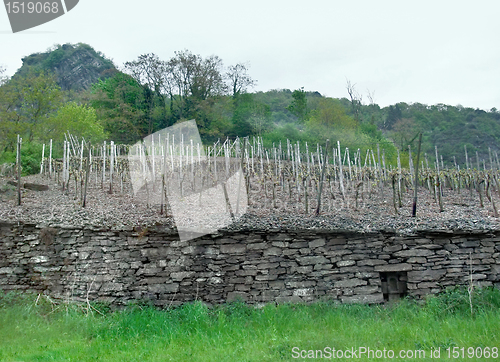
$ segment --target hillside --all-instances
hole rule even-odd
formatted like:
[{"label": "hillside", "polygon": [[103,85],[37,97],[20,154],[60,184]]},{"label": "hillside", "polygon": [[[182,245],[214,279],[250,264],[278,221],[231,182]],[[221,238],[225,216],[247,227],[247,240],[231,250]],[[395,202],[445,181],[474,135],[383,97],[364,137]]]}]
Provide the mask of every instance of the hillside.
[{"label": "hillside", "polygon": [[466,166],[466,149],[469,167],[478,168],[478,156],[481,168],[490,166],[490,158],[493,163],[497,162],[496,154],[500,153],[500,112],[494,108],[488,111],[458,105],[454,106],[442,104],[428,105],[417,103],[398,103],[381,109],[376,105],[365,105],[361,107],[362,120],[366,124],[373,123],[387,137],[391,139],[400,151],[407,151],[409,145],[416,151],[419,131],[423,133],[423,139],[422,152],[427,154],[431,166],[435,159],[435,146],[443,159],[444,165],[454,167],[455,162],[462,167]]},{"label": "hillside", "polygon": [[23,58],[23,65],[15,74],[21,76],[29,72],[30,67],[39,70],[50,71],[56,74],[58,84],[62,90],[68,90],[79,91],[89,89],[91,85],[95,83],[100,79],[106,78],[113,74],[116,70],[114,64],[101,53],[95,50],[87,44],[80,43],[75,45],[70,44],[58,45],[51,49],[43,53],[35,53]]},{"label": "hillside", "polygon": [[[83,114],[92,114],[91,121],[105,131],[104,136],[118,143],[133,143],[152,133],[186,119],[196,119],[204,143],[214,143],[225,138],[246,137],[260,137],[266,146],[299,142],[314,147],[325,144],[326,140],[338,141],[354,153],[358,150],[365,156],[368,149],[380,149],[388,165],[396,166],[398,150],[404,167],[409,165],[409,145],[415,163],[418,135],[422,131],[423,137],[421,160],[433,168],[437,148],[444,167],[488,168],[500,165],[497,155],[500,151],[500,112],[494,108],[488,111],[460,105],[401,103],[382,108],[370,99],[370,105],[362,101],[362,97],[353,87],[346,89],[345,98],[332,98],[323,96],[320,91],[280,89],[252,92],[255,81],[244,64],[227,65],[217,56],[203,57],[186,50],[178,52],[170,59],[161,59],[153,53],[145,54],[124,64],[124,72],[118,71],[110,59],[87,44],[60,44],[42,53],[35,53],[22,58],[23,64],[11,80],[0,86],[0,120],[5,121],[0,128],[0,150],[14,152],[13,144],[17,134],[28,133],[30,139],[40,144],[46,142],[44,130],[48,120],[63,120],[71,110],[80,112],[74,119],[73,125],[82,125]],[[77,102],[79,107],[61,112],[68,100]],[[35,92],[42,83],[54,98],[49,101],[46,92]],[[59,126],[67,129],[68,123],[59,121]],[[40,76],[37,71],[45,71],[46,76]],[[77,136],[83,136],[75,129],[71,129]],[[28,101],[35,97],[41,97],[35,102]],[[59,87],[64,91],[65,95],[59,94]],[[52,73],[56,79],[51,83]]]}]

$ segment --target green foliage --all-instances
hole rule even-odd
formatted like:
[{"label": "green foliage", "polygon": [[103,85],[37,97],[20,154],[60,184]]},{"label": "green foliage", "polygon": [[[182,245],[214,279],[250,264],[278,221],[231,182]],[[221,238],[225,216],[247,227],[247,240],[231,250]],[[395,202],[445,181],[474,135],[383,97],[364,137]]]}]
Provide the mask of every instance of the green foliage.
[{"label": "green foliage", "polygon": [[329,98],[321,98],[317,103],[315,107],[311,112],[310,118],[308,122],[308,127],[319,127],[325,130],[331,130],[331,129],[348,131],[356,129],[358,126],[357,122],[351,117],[347,115],[344,108],[339,101],[340,100]]},{"label": "green foliage", "polygon": [[272,90],[265,92],[259,92],[253,93],[254,99],[258,102],[268,105],[271,113],[272,122],[275,124],[290,123],[296,123],[297,119],[287,108],[293,100],[292,96],[292,92],[288,89],[283,89],[281,90]]},{"label": "green foliage", "polygon": [[416,140],[420,132],[421,132],[421,128],[417,125],[413,119],[399,119],[392,127],[391,137],[398,148],[402,151],[406,151],[409,145],[412,146]]},{"label": "green foliage", "polygon": [[83,105],[79,105],[73,102],[68,102],[58,110],[58,112],[48,119],[42,126],[44,130],[43,135],[39,139],[47,144],[51,138],[53,142],[60,143],[64,140],[64,133],[69,132],[73,135],[91,142],[101,142],[107,138],[102,125],[98,121],[95,109],[89,106]]},{"label": "green foliage", "polygon": [[217,97],[215,98],[209,98],[198,103],[196,110],[191,119],[195,119],[201,136],[203,140],[212,142],[218,139],[224,139],[229,136],[233,135],[233,126],[230,117],[233,99],[229,97]]},{"label": "green foliage", "polygon": [[[101,80],[93,85],[92,89],[92,93],[98,93],[99,91],[103,92],[107,99],[114,99],[118,98],[125,103],[129,105],[138,107],[144,100],[142,99],[144,96],[142,87],[134,78],[124,73],[118,72],[112,77],[105,80]],[[95,98],[91,101],[98,106],[106,106],[106,99]],[[103,104],[99,103],[103,101]]]},{"label": "green foliage", "polygon": [[[466,292],[455,290],[431,297],[424,304],[407,299],[387,306],[339,305],[328,301],[309,304],[270,304],[257,308],[238,302],[210,307],[201,302],[188,303],[178,308],[159,310],[146,306],[136,306],[113,312],[105,311],[102,315],[84,305],[66,304],[54,305],[47,297],[23,293],[0,293],[0,361],[23,360],[27,361],[64,360],[89,361],[259,361],[296,360],[292,355],[292,347],[308,350],[321,350],[328,346],[343,350],[364,346],[372,349],[405,350],[425,349],[427,356],[431,348],[441,347],[441,357],[448,347],[497,346],[500,293],[497,289],[478,289],[476,302],[483,304],[472,317],[467,313]],[[102,313],[106,307],[93,304]],[[448,308],[456,305],[464,306],[456,308]]]},{"label": "green foliage", "polygon": [[52,74],[31,70],[26,75],[13,77],[7,83],[0,87],[0,136],[0,153],[3,151],[13,151],[17,133],[19,134],[27,141],[31,142],[40,140],[43,135],[42,125],[58,108],[62,101],[62,94],[55,81],[54,75]]},{"label": "green foliage", "polygon": [[25,123],[21,122],[21,118],[17,112],[17,108],[20,101],[20,93],[10,84],[0,86],[0,156],[4,151],[13,150],[14,148],[14,144],[17,134],[24,134],[27,128]]},{"label": "green foliage", "polygon": [[385,138],[384,137],[382,133],[373,122],[362,122],[360,126],[360,131],[370,137],[371,139],[381,141]]},{"label": "green foliage", "polygon": [[309,101],[310,107],[308,115],[309,118],[305,125],[301,125],[288,123],[262,135],[265,146],[271,147],[273,143],[277,145],[281,142],[286,145],[287,139],[294,143],[298,141],[303,144],[306,142],[313,146],[317,143],[323,146],[328,138],[332,147],[336,145],[337,141],[341,141],[341,146],[343,150],[347,147],[353,155],[359,148],[363,156],[367,149],[376,149],[377,143],[385,154],[386,164],[396,164],[397,156],[397,152],[392,142],[388,141],[377,128],[375,124],[371,122],[365,122],[360,125],[353,117],[347,114],[347,106],[351,106],[349,102],[344,104],[341,100],[322,97],[319,95],[312,95]]},{"label": "green foliage", "polygon": [[[40,170],[42,151],[43,145],[38,143],[30,142],[26,142],[23,140],[21,151],[21,168],[23,176],[38,173]],[[16,163],[16,151],[5,151],[0,156],[0,164],[7,163]]]},{"label": "green foliage", "polygon": [[274,129],[274,130],[263,135],[263,139],[265,147],[272,147],[273,143],[277,145],[281,142],[284,145],[286,145],[287,139],[291,141],[289,142],[296,143],[297,141],[302,142],[315,142],[303,130],[299,130],[296,126],[289,124],[285,124],[284,126],[278,127]]},{"label": "green foliage", "polygon": [[65,55],[68,56],[60,45],[58,47],[50,52],[42,62],[42,64],[43,68],[50,69],[54,69],[65,57]]},{"label": "green foliage", "polygon": [[272,130],[273,126],[271,119],[270,107],[262,102],[257,101],[253,95],[247,93],[239,96],[235,102],[235,107],[232,119],[236,135],[240,136],[261,135]]},{"label": "green foliage", "polygon": [[62,100],[62,95],[59,87],[56,82],[54,75],[43,73],[29,72],[20,84],[19,88],[21,103],[20,115],[28,125],[30,142],[37,136],[39,136],[38,130],[39,124],[46,120],[48,116],[58,108]]},{"label": "green foliage", "polygon": [[109,137],[116,142],[123,143],[132,143],[147,135],[146,116],[146,106],[143,87],[135,80],[130,76],[120,72],[108,79],[102,80],[94,85],[92,89],[92,94],[90,102],[93,108],[95,108],[98,118],[104,125],[105,131],[109,133]]},{"label": "green foliage", "polygon": [[400,150],[407,152],[409,144],[415,154],[417,146],[419,131],[423,132],[422,154],[427,153],[431,166],[434,162],[434,147],[438,147],[439,154],[443,156],[445,166],[453,167],[455,160],[461,167],[465,167],[465,159],[464,144],[469,152],[469,159],[474,158],[474,164],[477,164],[475,151],[477,151],[482,165],[482,159],[489,167],[489,146],[491,149],[493,161],[497,160],[494,152],[500,152],[500,115],[495,109],[488,112],[482,110],[442,104],[438,104],[430,106],[418,103],[409,104],[403,103],[398,103],[380,110],[372,105],[363,107],[362,111],[365,123],[371,117],[379,129],[383,131],[385,136],[392,140]]},{"label": "green foliage", "polygon": [[469,293],[467,288],[462,286],[447,289],[443,292],[435,297],[428,299],[425,306],[425,310],[437,318],[443,318],[447,316],[471,316],[471,301],[473,314],[489,313],[488,311],[500,309],[500,290],[495,288],[474,288],[472,292],[472,297],[470,301],[469,297]]},{"label": "green foliage", "polygon": [[308,118],[308,108],[307,104],[306,93],[303,88],[293,91],[292,95],[293,101],[286,109],[296,116],[301,123],[305,123]]}]

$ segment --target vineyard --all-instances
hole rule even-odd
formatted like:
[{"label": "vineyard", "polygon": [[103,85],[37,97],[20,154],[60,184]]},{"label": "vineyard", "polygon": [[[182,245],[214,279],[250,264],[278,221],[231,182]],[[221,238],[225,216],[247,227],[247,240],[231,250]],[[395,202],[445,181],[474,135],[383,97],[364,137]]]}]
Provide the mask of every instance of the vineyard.
[{"label": "vineyard", "polygon": [[[445,166],[436,146],[435,162],[431,165],[427,155],[410,154],[408,167],[403,167],[398,153],[397,165],[386,165],[384,149],[352,150],[343,148],[340,141],[319,145],[312,145],[287,142],[266,148],[260,138],[228,139],[204,146],[198,139],[177,134],[158,133],[150,136],[142,142],[132,145],[118,145],[111,141],[96,145],[68,134],[62,147],[64,157],[57,159],[52,158],[52,143],[43,152],[39,180],[53,184],[52,189],[73,202],[80,211],[90,209],[106,213],[105,219],[109,219],[110,215],[124,213],[122,217],[132,219],[128,224],[140,223],[145,214],[152,216],[156,223],[168,224],[173,213],[184,219],[186,223],[195,223],[200,217],[209,229],[230,224],[243,215],[312,218],[316,217],[353,218],[359,223],[369,224],[370,218],[404,219],[406,223],[412,223],[412,204],[414,204],[417,221],[427,218],[472,220],[480,219],[496,225],[500,192],[499,177],[500,165],[497,154],[491,155],[488,161],[470,158],[466,152],[466,165]],[[0,218],[21,217],[23,212],[13,210],[10,202],[10,211],[3,210]],[[26,209],[30,207],[28,198],[22,203]],[[53,211],[50,220],[60,220]]]}]

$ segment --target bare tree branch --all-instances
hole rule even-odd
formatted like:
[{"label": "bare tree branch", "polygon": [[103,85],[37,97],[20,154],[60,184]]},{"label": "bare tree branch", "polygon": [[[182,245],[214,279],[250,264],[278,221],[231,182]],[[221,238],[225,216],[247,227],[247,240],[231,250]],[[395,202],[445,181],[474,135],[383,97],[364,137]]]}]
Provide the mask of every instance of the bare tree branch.
[{"label": "bare tree branch", "polygon": [[226,76],[229,82],[229,87],[232,92],[233,98],[240,94],[246,92],[248,87],[252,87],[257,83],[247,74],[248,66],[242,63],[237,64],[229,67],[227,73],[226,71]]}]

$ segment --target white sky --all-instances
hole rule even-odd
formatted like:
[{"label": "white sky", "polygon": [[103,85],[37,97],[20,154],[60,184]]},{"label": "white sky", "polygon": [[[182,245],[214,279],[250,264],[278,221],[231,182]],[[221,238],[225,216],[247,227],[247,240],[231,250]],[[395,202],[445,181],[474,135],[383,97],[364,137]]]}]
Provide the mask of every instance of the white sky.
[{"label": "white sky", "polygon": [[248,61],[250,75],[259,82],[254,90],[285,88],[296,89],[301,87],[332,97],[346,97],[346,79],[352,81],[367,103],[367,89],[374,93],[375,102],[382,106],[400,102],[441,103],[486,109],[500,108],[500,2],[496,0],[431,0],[410,1],[398,0],[308,0],[256,0],[245,2],[232,0],[152,1],[80,0],[79,4],[67,14],[51,22],[21,33],[12,34],[5,10],[0,9],[0,64],[7,68],[8,75],[12,75],[21,65],[21,58],[35,52],[43,52],[55,44],[85,42],[113,60],[118,67],[144,53],[155,53],[164,60],[171,58],[176,50],[187,49],[202,56],[218,55],[227,65]]}]

